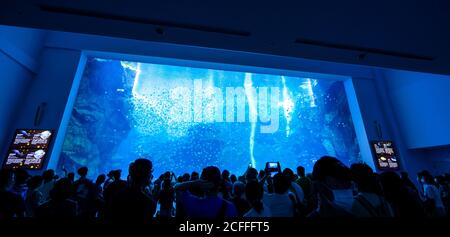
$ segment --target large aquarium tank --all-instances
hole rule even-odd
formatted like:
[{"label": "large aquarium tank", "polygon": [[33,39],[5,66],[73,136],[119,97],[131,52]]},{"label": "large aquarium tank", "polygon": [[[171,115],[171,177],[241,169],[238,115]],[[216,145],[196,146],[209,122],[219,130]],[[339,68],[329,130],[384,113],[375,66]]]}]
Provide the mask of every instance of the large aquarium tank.
[{"label": "large aquarium tank", "polygon": [[117,168],[126,176],[130,162],[141,157],[150,159],[153,163],[155,177],[166,171],[172,171],[179,175],[194,171],[201,172],[202,168],[213,165],[237,175],[242,175],[250,165],[258,169],[264,169],[266,162],[279,161],[282,168],[294,169],[300,165],[311,171],[315,161],[324,155],[335,156],[347,165],[360,160],[360,153],[343,83],[337,80],[306,78],[221,70],[93,58],[89,58],[82,77],[66,134],[58,167],[72,172],[82,166],[87,166],[92,177]]}]

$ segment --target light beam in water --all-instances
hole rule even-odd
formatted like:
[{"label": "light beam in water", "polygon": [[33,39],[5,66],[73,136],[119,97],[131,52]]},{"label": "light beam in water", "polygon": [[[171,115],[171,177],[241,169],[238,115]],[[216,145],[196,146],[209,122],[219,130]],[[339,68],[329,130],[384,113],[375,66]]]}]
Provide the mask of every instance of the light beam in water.
[{"label": "light beam in water", "polygon": [[251,131],[249,141],[249,150],[252,167],[256,167],[256,162],[254,158],[254,141],[256,126],[257,119],[258,113],[257,115],[256,94],[254,87],[253,89],[252,80],[252,74],[250,73],[245,73],[245,77],[244,86],[246,96],[248,101],[249,109],[249,118],[251,125]]},{"label": "light beam in water", "polygon": [[283,93],[283,97],[282,106],[284,111],[284,115],[286,120],[286,136],[287,138],[290,134],[290,123],[292,119],[292,117],[291,115],[293,111],[294,107],[294,103],[291,98],[288,90],[286,84],[285,77],[283,76],[281,76],[283,88],[282,93]]},{"label": "light beam in water", "polygon": [[140,68],[141,63],[137,63],[136,70],[136,72],[133,84],[132,93],[133,96],[136,96],[137,94],[136,88],[138,84],[141,71]]},{"label": "light beam in water", "polygon": [[[308,78],[307,81],[307,89],[308,95],[310,99],[310,107],[316,107],[315,99],[312,87],[312,79]],[[315,80],[314,81],[315,83]]]}]

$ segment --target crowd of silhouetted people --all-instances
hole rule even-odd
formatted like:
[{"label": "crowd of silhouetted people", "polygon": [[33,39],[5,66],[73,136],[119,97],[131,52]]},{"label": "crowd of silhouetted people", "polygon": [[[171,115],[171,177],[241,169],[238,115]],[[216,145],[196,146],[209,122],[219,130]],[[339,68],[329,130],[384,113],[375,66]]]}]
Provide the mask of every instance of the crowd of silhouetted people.
[{"label": "crowd of silhouetted people", "polygon": [[205,167],[200,174],[196,172],[188,173],[178,176],[169,171],[154,179],[152,162],[147,159],[137,159],[129,165],[128,177],[121,177],[121,170],[113,170],[108,173],[99,175],[96,180],[88,179],[88,167],[82,167],[77,170],[77,174],[65,172],[64,177],[56,177],[54,170],[46,170],[40,175],[31,176],[26,170],[20,169],[11,170],[3,168],[0,172],[0,219],[23,218],[76,218],[109,222],[128,220],[146,221],[156,218],[195,218],[199,217],[214,218],[245,217],[348,218],[356,217],[381,218],[405,218],[448,217],[450,202],[450,175],[432,176],[427,170],[417,174],[417,187],[411,180],[406,172],[387,171],[377,174],[368,164],[358,163],[347,166],[334,157],[325,156],[316,161],[311,174],[305,174],[305,167],[299,166],[295,172],[288,168],[276,171],[259,170],[249,167],[244,174],[238,176],[214,166]]}]

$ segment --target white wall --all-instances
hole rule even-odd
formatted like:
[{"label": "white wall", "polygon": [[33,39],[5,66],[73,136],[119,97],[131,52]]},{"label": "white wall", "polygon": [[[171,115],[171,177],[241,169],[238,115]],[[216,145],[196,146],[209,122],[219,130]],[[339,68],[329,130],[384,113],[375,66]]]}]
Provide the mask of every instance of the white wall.
[{"label": "white wall", "polygon": [[436,174],[450,172],[450,76],[437,75],[433,74],[401,71],[397,70],[384,70],[381,76],[387,96],[391,102],[392,106],[392,113],[395,117],[401,134],[399,135],[405,143],[405,148],[410,155],[409,160],[411,165],[420,166],[421,169],[428,169]]},{"label": "white wall", "polygon": [[[16,120],[13,123],[12,128],[29,128],[52,129],[56,132],[56,141],[61,139],[59,128],[61,124],[64,113],[75,76],[77,72],[79,63],[82,58],[82,54],[79,50],[57,49],[44,47],[42,52],[40,69],[35,79],[30,84],[26,99],[21,104],[19,112],[20,116],[16,116]],[[37,108],[42,102],[47,104],[41,118],[41,123],[37,126],[34,125],[34,116]],[[47,158],[46,166],[50,158]],[[49,150],[53,150],[52,145]]]},{"label": "white wall", "polygon": [[[14,120],[20,117],[20,109],[29,91],[29,86],[38,71],[38,62],[46,32],[38,30],[26,29],[12,27],[0,26],[0,88],[2,89],[0,95],[0,144],[8,144],[13,135],[12,129]],[[0,154],[4,154],[7,145],[0,146]]]},{"label": "white wall", "polygon": [[399,125],[408,148],[422,148],[446,145],[450,145],[450,76],[446,76],[412,72],[390,70],[386,70],[384,73],[387,91],[392,101],[394,112],[399,121]]}]

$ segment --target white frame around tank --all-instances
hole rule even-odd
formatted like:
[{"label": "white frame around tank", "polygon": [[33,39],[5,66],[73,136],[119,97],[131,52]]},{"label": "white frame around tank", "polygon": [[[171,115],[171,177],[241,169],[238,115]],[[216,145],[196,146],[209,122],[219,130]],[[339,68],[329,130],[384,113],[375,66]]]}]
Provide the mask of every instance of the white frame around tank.
[{"label": "white frame around tank", "polygon": [[[348,76],[329,73],[307,72],[298,70],[286,69],[282,69],[284,66],[272,67],[247,65],[232,63],[214,62],[208,59],[202,60],[197,59],[193,60],[170,57],[139,55],[97,51],[85,50],[82,54],[72,86],[65,109],[61,123],[59,127],[49,162],[48,161],[47,168],[56,169],[62,149],[67,129],[78,92],[79,87],[88,57],[94,57],[106,59],[134,61],[144,63],[164,64],[169,65],[192,67],[214,69],[232,71],[237,71],[288,76],[325,80],[330,79],[343,81],[355,131],[359,146],[362,161],[369,165],[375,170],[376,169],[366,131],[354,87],[352,77]],[[278,64],[278,56],[266,55],[262,55],[266,59],[274,58],[272,64]],[[271,64],[270,60],[265,60],[263,64]],[[255,54],[235,52],[238,54],[249,54],[259,56]]]}]

